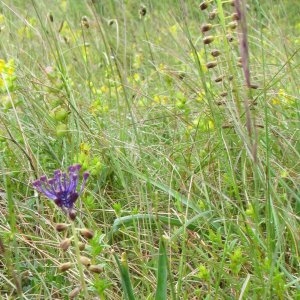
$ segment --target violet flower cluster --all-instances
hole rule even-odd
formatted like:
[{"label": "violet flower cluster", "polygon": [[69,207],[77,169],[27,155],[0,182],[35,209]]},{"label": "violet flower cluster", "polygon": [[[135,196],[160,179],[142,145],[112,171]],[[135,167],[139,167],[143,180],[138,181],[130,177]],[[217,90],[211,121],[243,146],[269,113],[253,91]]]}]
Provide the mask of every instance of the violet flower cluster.
[{"label": "violet flower cluster", "polygon": [[43,194],[50,199],[59,207],[69,216],[71,220],[74,220],[76,216],[76,211],[74,208],[74,204],[82,192],[85,186],[87,179],[89,175],[88,171],[83,173],[83,178],[80,189],[78,188],[79,180],[79,172],[81,168],[81,165],[77,164],[69,167],[68,169],[68,173],[58,170],[54,171],[54,175],[52,178],[48,179],[46,175],[41,176],[40,178],[32,183],[33,187],[39,192]]}]

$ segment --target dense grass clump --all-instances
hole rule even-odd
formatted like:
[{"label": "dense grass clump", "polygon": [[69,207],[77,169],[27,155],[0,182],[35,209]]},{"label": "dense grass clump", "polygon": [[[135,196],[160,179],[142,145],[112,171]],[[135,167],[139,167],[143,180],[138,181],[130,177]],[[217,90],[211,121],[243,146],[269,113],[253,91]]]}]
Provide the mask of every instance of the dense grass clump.
[{"label": "dense grass clump", "polygon": [[0,299],[274,299],[296,299],[300,298],[299,263],[300,210],[299,77],[300,22],[296,12],[300,10],[300,2],[295,0],[249,1],[155,1],[65,1],[0,1],[0,156]]}]

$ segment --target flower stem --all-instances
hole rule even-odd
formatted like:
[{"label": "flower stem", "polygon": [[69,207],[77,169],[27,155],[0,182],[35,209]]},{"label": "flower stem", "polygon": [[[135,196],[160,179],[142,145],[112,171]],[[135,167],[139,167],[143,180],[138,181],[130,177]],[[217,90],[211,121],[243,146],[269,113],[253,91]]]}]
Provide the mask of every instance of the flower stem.
[{"label": "flower stem", "polygon": [[84,276],[83,266],[81,262],[80,257],[79,241],[75,226],[75,222],[72,221],[72,231],[74,242],[75,251],[76,255],[77,262],[80,278],[81,288],[84,292],[85,299],[88,299],[88,293]]}]

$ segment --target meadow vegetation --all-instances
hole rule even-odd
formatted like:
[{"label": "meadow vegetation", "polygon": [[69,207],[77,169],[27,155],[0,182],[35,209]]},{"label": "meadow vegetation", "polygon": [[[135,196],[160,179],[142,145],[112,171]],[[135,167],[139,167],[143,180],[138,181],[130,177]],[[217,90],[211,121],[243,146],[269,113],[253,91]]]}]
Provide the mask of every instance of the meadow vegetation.
[{"label": "meadow vegetation", "polygon": [[[299,92],[300,64],[300,2],[296,0],[247,1],[247,6],[242,10],[247,18],[241,20],[234,5],[243,1],[214,0],[208,1],[185,0],[105,1],[95,0],[87,1],[65,0],[42,1],[0,0],[0,291],[1,299],[285,299],[300,299],[299,261],[300,211],[300,146],[299,135],[300,97]],[[81,172],[90,172],[85,189],[75,204],[76,216],[74,222],[52,201],[34,189],[33,182],[45,174],[50,178],[57,168],[65,171],[73,164],[81,164]],[[248,37],[248,45],[239,45],[244,37]]]}]

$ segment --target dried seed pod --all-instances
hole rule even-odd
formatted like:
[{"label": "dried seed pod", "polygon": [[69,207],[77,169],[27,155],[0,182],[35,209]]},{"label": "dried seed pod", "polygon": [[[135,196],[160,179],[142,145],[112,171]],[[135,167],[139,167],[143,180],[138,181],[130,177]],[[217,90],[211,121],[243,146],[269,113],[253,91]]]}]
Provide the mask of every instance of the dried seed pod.
[{"label": "dried seed pod", "polygon": [[258,89],[259,85],[255,84],[251,84],[250,87],[252,89]]},{"label": "dried seed pod", "polygon": [[146,15],[147,11],[146,7],[145,6],[141,6],[139,12],[140,16],[143,17]]},{"label": "dried seed pod", "polygon": [[73,208],[71,209],[69,209],[68,214],[68,215],[71,220],[75,220],[76,216],[76,214],[77,214],[75,209]]},{"label": "dried seed pod", "polygon": [[208,5],[208,2],[206,1],[202,1],[204,2],[200,3],[199,7],[202,11],[203,10],[207,9]]},{"label": "dried seed pod", "polygon": [[79,242],[78,246],[80,251],[83,251],[85,248],[85,243]]},{"label": "dried seed pod", "polygon": [[90,25],[89,24],[88,18],[85,16],[84,15],[81,19],[81,26],[87,28],[89,28]]},{"label": "dried seed pod", "polygon": [[206,62],[206,67],[209,69],[213,68],[217,66],[217,61],[212,61],[207,63]]},{"label": "dried seed pod", "polygon": [[226,37],[228,41],[229,42],[233,42],[234,41],[234,37],[232,35],[228,34],[227,33]]},{"label": "dried seed pod", "polygon": [[212,28],[212,24],[208,23],[204,24],[201,26],[201,32],[203,33],[208,31]]},{"label": "dried seed pod", "polygon": [[114,19],[110,19],[109,21],[108,19],[108,25],[111,26],[115,23],[115,20]]},{"label": "dried seed pod", "polygon": [[81,287],[77,287],[73,289],[69,294],[69,299],[73,299],[80,293],[81,289]]},{"label": "dried seed pod", "polygon": [[239,20],[239,16],[238,13],[233,13],[231,16],[232,20],[234,21],[238,21]]},{"label": "dried seed pod", "polygon": [[80,230],[81,235],[87,239],[92,239],[94,235],[93,231],[90,230],[86,228]]},{"label": "dried seed pod", "polygon": [[66,230],[70,225],[65,223],[59,223],[55,225],[55,228],[57,232],[62,232]]},{"label": "dried seed pod", "polygon": [[208,19],[210,20],[214,20],[217,14],[217,9],[215,9],[208,14]]},{"label": "dried seed pod", "polygon": [[88,268],[88,270],[94,273],[95,273],[99,274],[103,272],[103,267],[98,265],[90,265]]},{"label": "dried seed pod", "polygon": [[220,76],[216,78],[213,80],[217,83],[222,81],[223,80],[223,76]]},{"label": "dried seed pod", "polygon": [[203,43],[205,44],[209,44],[213,42],[214,40],[214,36],[207,36],[203,38]]},{"label": "dried seed pod", "polygon": [[229,94],[228,93],[227,91],[223,91],[220,95],[221,97],[225,97]]},{"label": "dried seed pod", "polygon": [[80,262],[85,266],[90,266],[91,265],[91,261],[88,257],[82,256],[80,258]]},{"label": "dried seed pod", "polygon": [[213,57],[217,57],[222,54],[221,53],[219,50],[215,49],[214,48],[211,52],[211,54]]},{"label": "dried seed pod", "polygon": [[229,29],[236,29],[238,24],[237,21],[233,21],[229,23],[228,22],[228,26],[231,28]]},{"label": "dried seed pod", "polygon": [[54,20],[53,16],[50,12],[48,15],[48,17],[50,21],[51,22],[55,21]]},{"label": "dried seed pod", "polygon": [[68,262],[61,264],[58,269],[59,269],[60,272],[64,272],[68,270],[72,267],[72,263],[71,262]]},{"label": "dried seed pod", "polygon": [[62,241],[61,242],[59,246],[63,251],[67,251],[71,244],[71,239],[69,238],[67,238]]}]

